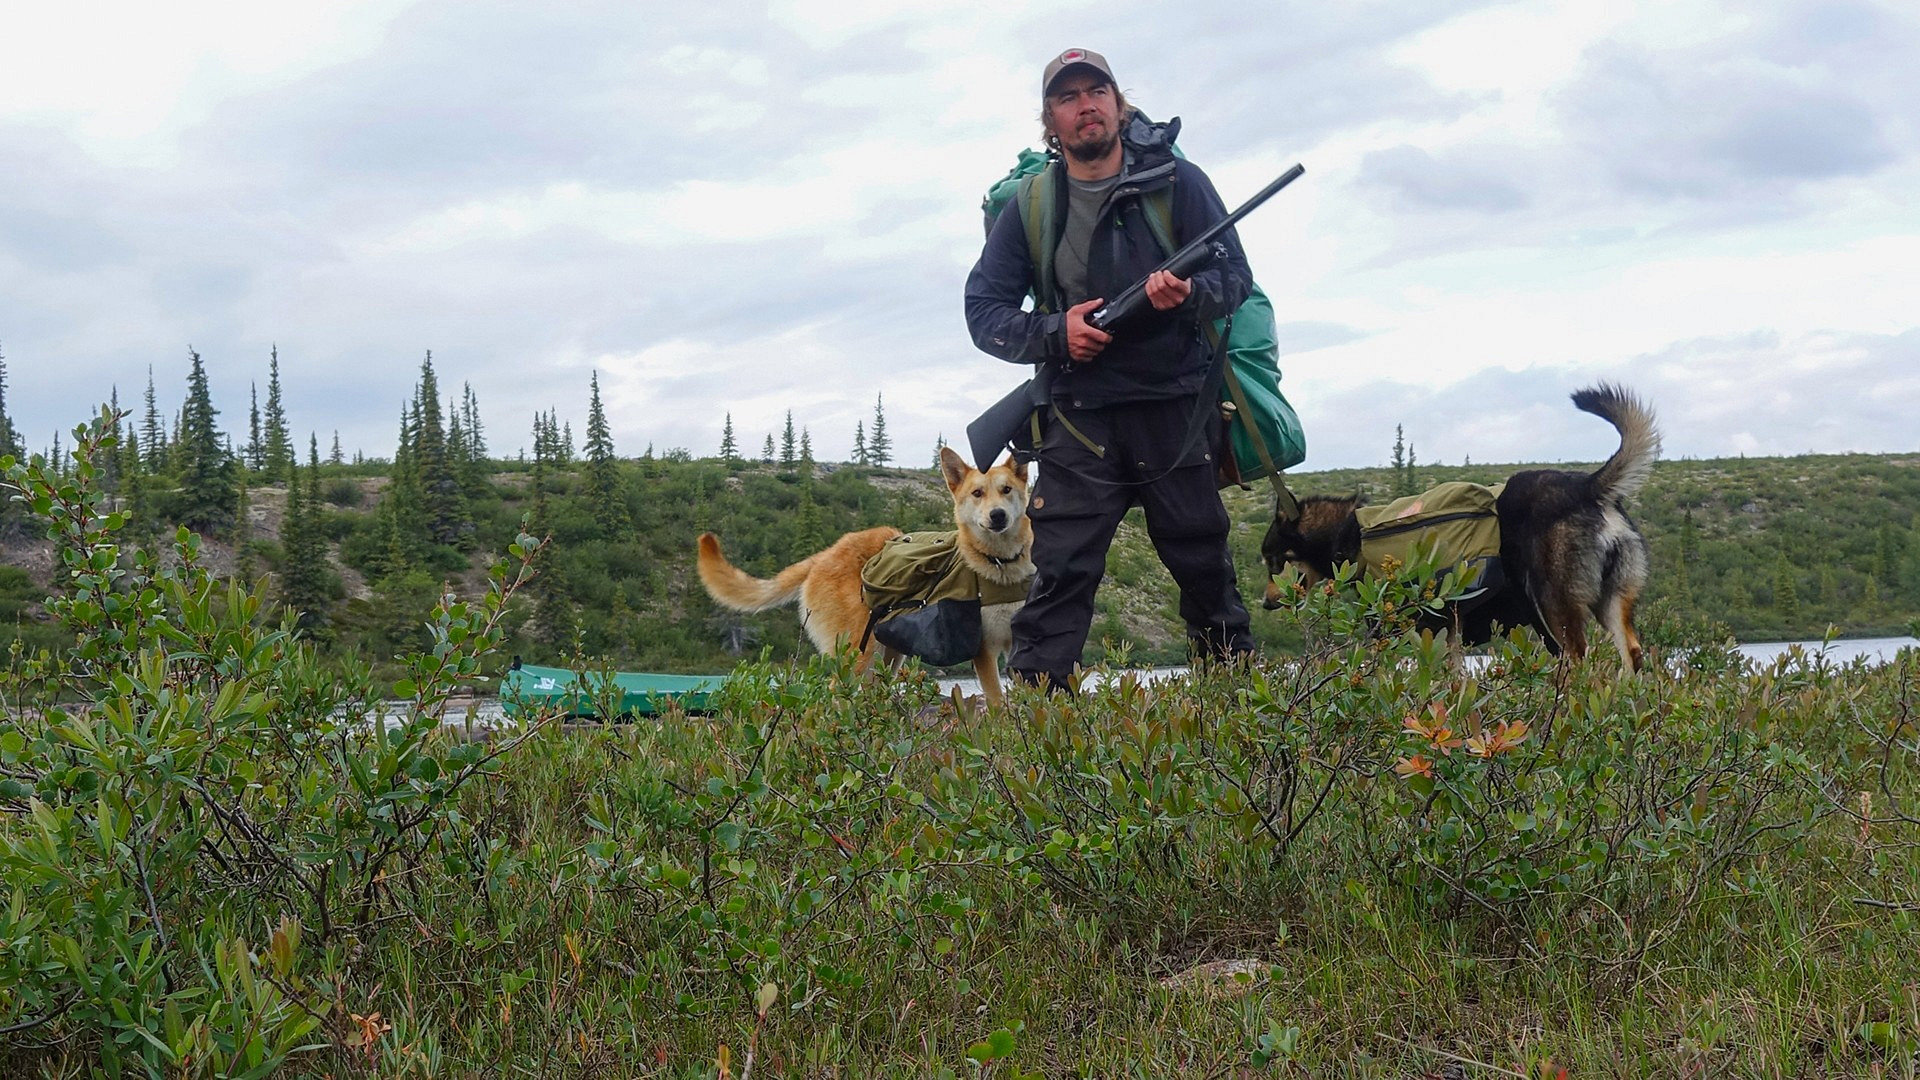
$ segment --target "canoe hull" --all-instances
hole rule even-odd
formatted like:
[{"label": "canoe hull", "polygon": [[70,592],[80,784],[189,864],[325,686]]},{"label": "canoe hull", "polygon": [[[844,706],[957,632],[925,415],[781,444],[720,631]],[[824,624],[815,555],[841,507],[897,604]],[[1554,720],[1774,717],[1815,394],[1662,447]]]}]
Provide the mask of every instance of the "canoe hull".
[{"label": "canoe hull", "polygon": [[511,716],[557,712],[572,716],[606,718],[613,716],[653,715],[675,706],[686,712],[701,712],[710,709],[710,696],[728,680],[725,676],[584,672],[530,665],[518,665],[501,677],[499,695],[504,711]]}]

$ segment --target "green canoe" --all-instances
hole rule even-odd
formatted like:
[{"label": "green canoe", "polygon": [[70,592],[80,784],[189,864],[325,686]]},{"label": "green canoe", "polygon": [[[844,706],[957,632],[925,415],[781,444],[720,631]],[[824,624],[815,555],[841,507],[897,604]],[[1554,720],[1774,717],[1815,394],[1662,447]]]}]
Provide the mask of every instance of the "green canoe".
[{"label": "green canoe", "polygon": [[602,701],[616,701],[616,715],[651,715],[665,710],[669,704],[677,704],[684,711],[697,712],[709,709],[709,696],[727,681],[727,675],[680,675],[637,673],[611,673],[612,693],[607,693],[606,674],[516,663],[500,680],[499,694],[503,709],[510,716],[558,711],[568,715],[602,717]]}]

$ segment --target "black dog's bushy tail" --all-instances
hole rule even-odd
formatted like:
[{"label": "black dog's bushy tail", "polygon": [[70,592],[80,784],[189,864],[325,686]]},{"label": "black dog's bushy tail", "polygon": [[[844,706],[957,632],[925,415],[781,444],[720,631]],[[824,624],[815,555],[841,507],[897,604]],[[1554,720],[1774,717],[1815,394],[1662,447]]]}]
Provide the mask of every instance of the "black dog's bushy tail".
[{"label": "black dog's bushy tail", "polygon": [[1577,408],[1605,419],[1619,431],[1622,440],[1619,448],[1590,478],[1602,497],[1609,500],[1619,500],[1631,497],[1643,486],[1660,451],[1661,439],[1650,408],[1621,386],[1603,383],[1574,393],[1571,398]]}]

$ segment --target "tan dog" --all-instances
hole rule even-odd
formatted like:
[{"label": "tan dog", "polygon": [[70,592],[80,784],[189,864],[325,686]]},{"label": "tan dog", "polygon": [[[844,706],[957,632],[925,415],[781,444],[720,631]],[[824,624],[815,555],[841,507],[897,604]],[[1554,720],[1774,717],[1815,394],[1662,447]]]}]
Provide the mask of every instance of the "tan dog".
[{"label": "tan dog", "polygon": [[[861,647],[871,615],[862,595],[862,569],[884,544],[902,533],[896,528],[885,526],[845,534],[830,547],[784,569],[770,579],[757,579],[728,563],[715,534],[703,533],[698,542],[698,572],[709,594],[721,605],[743,612],[762,611],[797,600],[802,624],[816,648],[826,654],[850,644]],[[1027,513],[1029,487],[1027,466],[1011,457],[983,473],[946,447],[940,454],[941,471],[953,500],[960,556],[981,579],[1012,586],[1029,583],[1035,572],[1031,559],[1032,529]],[[1003,699],[997,664],[1011,647],[1011,619],[1024,602],[993,604],[982,607],[982,642],[972,664],[988,702],[997,706]],[[866,670],[878,650],[891,665],[901,658],[896,652],[868,638],[862,650],[859,669]]]}]

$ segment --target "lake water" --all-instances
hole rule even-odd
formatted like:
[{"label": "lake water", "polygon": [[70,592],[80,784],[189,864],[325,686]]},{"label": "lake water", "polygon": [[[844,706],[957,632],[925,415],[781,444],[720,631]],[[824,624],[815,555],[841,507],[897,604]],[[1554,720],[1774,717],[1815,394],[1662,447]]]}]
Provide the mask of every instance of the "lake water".
[{"label": "lake water", "polygon": [[1902,649],[1920,648],[1920,639],[1909,637],[1889,637],[1865,639],[1837,639],[1829,643],[1813,641],[1740,644],[1737,648],[1743,656],[1760,663],[1771,663],[1796,645],[1810,654],[1816,654],[1829,663],[1844,665],[1862,658],[1874,664],[1891,662]]},{"label": "lake water", "polygon": [[[1920,640],[1908,636],[1865,639],[1838,639],[1826,644],[1816,641],[1748,643],[1738,645],[1737,650],[1746,658],[1762,665],[1773,662],[1795,645],[1831,664],[1843,666],[1862,659],[1874,664],[1891,662],[1902,649],[1920,648]],[[505,725],[507,721],[497,702],[483,702],[473,709],[472,721],[476,727],[493,728]],[[962,678],[941,678],[939,684],[945,693],[957,687],[967,696],[979,693],[978,680],[970,676]],[[1186,667],[1143,669],[1136,673],[1149,682],[1185,674]],[[468,709],[450,706],[443,722],[450,726],[464,726],[468,720]],[[398,721],[398,715],[389,715],[386,719],[389,725]]]},{"label": "lake water", "polygon": [[[1813,641],[1744,643],[1735,647],[1741,655],[1760,665],[1770,664],[1796,646],[1810,655],[1816,655],[1830,664],[1841,666],[1863,659],[1872,664],[1890,663],[1902,649],[1920,648],[1920,640],[1908,636],[1864,639],[1838,639],[1829,643]],[[972,677],[940,679],[940,685],[945,692],[959,686],[965,694],[979,693],[978,680]],[[1148,682],[1185,673],[1185,667],[1147,669],[1139,672]],[[1485,657],[1468,656],[1469,667]]]}]

